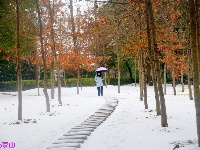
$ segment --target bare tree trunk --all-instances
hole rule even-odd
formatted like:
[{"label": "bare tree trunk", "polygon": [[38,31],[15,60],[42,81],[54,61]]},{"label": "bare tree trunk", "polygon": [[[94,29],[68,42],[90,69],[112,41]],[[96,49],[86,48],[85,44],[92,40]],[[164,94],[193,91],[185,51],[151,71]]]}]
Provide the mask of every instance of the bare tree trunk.
[{"label": "bare tree trunk", "polygon": [[44,90],[43,90],[46,100],[47,113],[48,112],[50,112],[50,107],[49,98],[47,90],[48,85],[47,74],[46,58],[46,54],[44,50],[43,43],[42,31],[43,33],[42,29],[43,30],[40,11],[38,0],[36,0],[37,9],[38,13],[38,21],[40,33],[39,36],[40,34],[40,42],[42,54],[43,65],[44,73]]},{"label": "bare tree trunk", "polygon": [[143,88],[143,82],[144,84],[143,79],[143,70],[142,59],[142,55],[140,55],[139,60],[139,67],[140,65],[139,70],[139,78],[140,92],[140,100],[143,101],[143,95],[144,97]]},{"label": "bare tree trunk", "polygon": [[[77,94],[79,94],[79,88],[80,86],[82,91],[81,77],[81,67],[82,67],[80,62],[79,62],[78,66],[77,77],[78,77],[77,80],[78,78],[77,83]],[[80,55],[79,49],[76,49],[77,56],[78,55]],[[80,28],[79,25],[77,31],[78,29],[78,34],[80,32]],[[78,44],[77,43],[77,45],[78,45]]]},{"label": "bare tree trunk", "polygon": [[59,70],[58,73],[58,97],[59,105],[61,105],[62,107],[61,94],[61,78],[60,69],[60,65],[58,61],[57,64],[57,70]]},{"label": "bare tree trunk", "polygon": [[135,86],[136,88],[137,76],[137,71],[136,73],[137,69],[137,58],[135,56],[135,61],[134,72],[135,76],[134,74],[135,82]]},{"label": "bare tree trunk", "polygon": [[80,77],[80,68],[78,66],[77,73],[77,94],[79,94],[79,89]]},{"label": "bare tree trunk", "polygon": [[[35,64],[35,76],[36,82],[36,86],[38,90],[38,96],[40,96],[39,87],[39,80],[40,76],[39,78],[40,74],[39,72],[40,72],[39,68],[39,64]],[[37,59],[37,56],[35,54],[35,59]]]},{"label": "bare tree trunk", "polygon": [[195,8],[195,4],[194,0],[190,0],[189,2],[190,18],[190,22],[191,28],[190,33],[191,37],[191,45],[192,57],[193,75],[194,97],[196,112],[196,119],[197,127],[198,143],[199,148],[200,146],[200,96],[199,79],[198,61],[197,52],[198,54],[197,47],[197,43],[196,28],[196,24],[195,13],[196,15]]},{"label": "bare tree trunk", "polygon": [[143,75],[144,79],[143,80],[143,85],[144,89],[143,87],[144,91],[144,103],[145,109],[148,109],[147,95],[147,70],[146,72],[147,68],[146,61],[146,57],[144,54],[143,65]]},{"label": "bare tree trunk", "polygon": [[[54,95],[55,91],[54,86],[54,62],[52,62],[51,65],[51,99],[54,99]],[[55,75],[55,77],[56,77],[56,76]]]},{"label": "bare tree trunk", "polygon": [[172,82],[173,87],[174,95],[176,95],[176,82],[175,77],[174,73],[175,75],[174,69],[174,65],[172,64],[173,65],[172,68],[172,78],[173,84]]},{"label": "bare tree trunk", "polygon": [[118,93],[120,93],[120,60],[119,51],[118,44],[116,48],[117,48],[117,63],[118,77]]},{"label": "bare tree trunk", "polygon": [[[75,32],[75,25],[73,11],[73,0],[70,0],[70,8],[71,22],[72,27],[73,39],[74,48],[76,53],[78,54],[77,47],[77,38],[75,34],[76,30]],[[77,69],[77,94],[79,94],[79,85],[80,79],[79,78],[80,74],[79,65],[81,64],[78,64]]]},{"label": "bare tree trunk", "polygon": [[147,70],[147,77],[149,86],[153,86],[153,84],[151,74],[151,67],[149,63],[149,61],[146,68]]},{"label": "bare tree trunk", "polygon": [[[107,67],[105,57],[105,45],[103,43],[103,61],[105,65],[106,69]],[[107,73],[105,71],[105,75],[104,82],[107,89]]]},{"label": "bare tree trunk", "polygon": [[161,115],[161,107],[159,93],[157,81],[156,77],[157,79],[156,74],[155,62],[153,59],[154,63],[154,67],[155,66],[153,70],[152,68],[153,75],[152,73],[153,79],[154,89],[156,104],[156,108],[157,116]]},{"label": "bare tree trunk", "polygon": [[107,73],[105,71],[105,76],[104,80],[106,88],[107,88]]},{"label": "bare tree trunk", "polygon": [[158,87],[160,99],[161,107],[161,126],[164,127],[168,127],[167,118],[166,107],[165,103],[165,99],[163,91],[161,78],[160,71],[160,65],[158,57],[158,48],[157,46],[156,35],[154,21],[152,6],[151,0],[147,0],[148,10],[150,18],[151,27],[152,31],[152,35],[154,48],[155,64],[157,79],[158,83]]},{"label": "bare tree trunk", "polygon": [[181,66],[181,80],[182,88],[182,92],[184,92],[184,88],[183,75],[183,66]]},{"label": "bare tree trunk", "polygon": [[[175,74],[174,67],[175,69],[174,65],[174,61],[173,58],[174,52],[172,50],[172,45],[170,41],[170,36],[168,36],[169,43],[168,45],[170,52],[170,61],[171,73],[172,85],[174,93],[175,96],[176,94],[176,85]],[[172,25],[172,21],[169,11],[169,9],[165,9],[167,10],[166,14],[167,18],[170,18],[168,19],[169,25],[170,26]],[[171,2],[170,0],[167,0],[167,7],[170,7],[172,3]],[[170,29],[166,32],[170,33],[171,32]]]},{"label": "bare tree trunk", "polygon": [[191,66],[191,53],[189,49],[188,50],[188,82],[189,96],[190,100],[193,100],[192,92],[191,83],[191,69],[192,71]]},{"label": "bare tree trunk", "polygon": [[[99,52],[98,41],[98,35],[96,31],[95,33],[95,38],[94,36],[95,42],[95,53],[94,51],[95,57],[97,57],[97,53]],[[94,22],[94,26],[97,26],[97,21],[96,23],[97,19],[97,11],[98,5],[97,4],[97,0],[94,0],[94,15],[95,19]]]},{"label": "bare tree trunk", "polygon": [[147,30],[147,34],[148,48],[149,52],[148,56],[149,54],[150,63],[152,71],[153,84],[154,88],[155,97],[156,103],[156,109],[157,115],[161,115],[160,101],[159,99],[158,90],[156,78],[155,71],[155,65],[154,56],[151,45],[152,41],[151,43],[150,24],[149,19],[150,19],[148,11],[148,2],[146,5],[146,14]]},{"label": "bare tree trunk", "polygon": [[18,120],[21,120],[22,122],[22,81],[21,66],[20,62],[21,62],[20,44],[20,23],[19,8],[19,2],[20,1],[16,0],[16,9],[17,21],[16,19],[17,23],[17,46],[16,44],[17,50],[17,77],[18,93]]},{"label": "bare tree trunk", "polygon": [[145,74],[144,75],[144,101],[145,109],[148,109],[147,94],[147,87],[146,82],[147,84],[146,78],[147,78]]},{"label": "bare tree trunk", "polygon": [[37,63],[36,65],[36,81],[38,92],[38,96],[40,96],[40,90],[39,92],[40,84],[39,86],[40,74],[40,67]]},{"label": "bare tree trunk", "polygon": [[167,81],[166,76],[167,70],[166,63],[165,61],[164,70],[164,93],[166,96],[166,79]]},{"label": "bare tree trunk", "polygon": [[[195,5],[196,3],[195,7],[196,13],[196,36],[197,40],[196,38],[197,46],[197,50],[198,56],[197,54],[198,58],[198,62],[199,76],[199,80],[200,78],[200,40],[199,35],[200,37],[199,23],[199,0],[195,0]],[[199,83],[200,85],[200,80]]]},{"label": "bare tree trunk", "polygon": [[66,89],[66,83],[67,85],[66,80],[66,70],[64,70],[64,78],[63,76],[64,80],[64,85]]},{"label": "bare tree trunk", "polygon": [[[55,63],[57,71],[58,77],[58,82],[57,80],[58,86],[58,100],[60,105],[62,105],[61,96],[61,85],[60,80],[61,82],[60,77],[60,72],[59,67],[60,69],[57,55],[57,53],[55,45],[55,39],[54,30],[53,26],[54,22],[53,20],[54,10],[53,11],[50,4],[50,0],[49,0],[49,4],[48,8],[49,6],[50,17],[51,25],[50,23],[51,29],[51,34],[52,48],[54,55]],[[53,2],[54,4],[54,1]]]},{"label": "bare tree trunk", "polygon": [[191,29],[190,25],[190,21],[188,17],[189,15],[189,11],[188,2],[186,2],[186,6],[187,12],[186,18],[187,26],[186,25],[187,29],[187,38],[188,36],[187,41],[187,46],[188,60],[188,83],[189,95],[189,99],[192,100],[193,100],[192,90],[191,83],[191,74],[192,70],[191,63],[191,57],[190,42],[191,44],[190,35],[190,29]]},{"label": "bare tree trunk", "polygon": [[[39,83],[38,74],[38,64],[35,64],[34,67],[35,72],[35,76],[36,84],[35,84],[38,89],[38,81]],[[35,58],[36,60],[36,57]]]},{"label": "bare tree trunk", "polygon": [[[183,70],[184,66],[182,65],[181,66],[181,80],[182,88],[182,92],[184,92],[184,77]],[[182,62],[184,64],[185,63],[185,59],[183,59]],[[185,55],[185,53],[183,52],[184,57]],[[184,35],[185,35],[185,34],[184,33]],[[184,37],[184,36],[183,35],[183,37]]]},{"label": "bare tree trunk", "polygon": [[[171,44],[169,44],[170,54],[170,61],[171,59],[170,63],[171,61],[170,67],[171,65],[171,71],[172,69],[171,73],[172,77],[171,75],[172,79],[172,85],[174,93],[175,96],[176,94],[176,85],[175,78],[174,65],[173,60],[172,56],[173,58],[173,53],[171,48]],[[170,37],[168,38],[170,39]],[[169,41],[170,41],[171,40],[169,40]]]},{"label": "bare tree trunk", "polygon": [[[140,99],[142,102],[144,95],[144,75],[143,72],[144,74],[143,69],[144,71],[143,63],[143,59],[144,59],[143,55],[141,51],[140,45],[139,44],[139,49],[140,53],[139,54],[139,58],[140,72],[139,76],[140,80]],[[140,3],[136,3],[138,4],[139,11],[138,16],[139,20],[138,18],[139,22],[138,20],[139,31],[143,30],[142,29],[141,22],[141,8]],[[139,38],[138,39],[139,41]]]}]

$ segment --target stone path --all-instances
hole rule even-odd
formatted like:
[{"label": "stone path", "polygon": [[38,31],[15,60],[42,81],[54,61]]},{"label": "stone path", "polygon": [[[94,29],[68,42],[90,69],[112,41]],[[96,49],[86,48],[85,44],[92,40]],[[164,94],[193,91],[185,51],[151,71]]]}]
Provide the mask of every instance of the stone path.
[{"label": "stone path", "polygon": [[86,120],[82,123],[80,125],[76,126],[70,130],[61,137],[50,146],[46,149],[51,150],[77,150],[75,149],[80,148],[81,145],[93,131],[111,115],[118,103],[118,99],[113,99],[111,100],[107,100],[105,104],[92,115]]}]

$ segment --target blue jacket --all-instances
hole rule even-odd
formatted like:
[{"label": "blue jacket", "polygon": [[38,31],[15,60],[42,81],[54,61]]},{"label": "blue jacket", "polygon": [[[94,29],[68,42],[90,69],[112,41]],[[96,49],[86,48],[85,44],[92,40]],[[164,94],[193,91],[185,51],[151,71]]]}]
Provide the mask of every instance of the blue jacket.
[{"label": "blue jacket", "polygon": [[103,81],[102,77],[95,76],[95,78],[96,86],[99,87],[103,86]]}]

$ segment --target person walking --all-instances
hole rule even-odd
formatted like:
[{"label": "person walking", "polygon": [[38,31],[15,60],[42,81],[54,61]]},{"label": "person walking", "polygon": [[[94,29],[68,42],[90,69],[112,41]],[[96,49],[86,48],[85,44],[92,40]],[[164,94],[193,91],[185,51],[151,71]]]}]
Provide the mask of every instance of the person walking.
[{"label": "person walking", "polygon": [[97,73],[95,77],[95,80],[98,92],[98,96],[101,96],[99,95],[103,96],[103,80],[102,73],[99,71],[97,71]]}]

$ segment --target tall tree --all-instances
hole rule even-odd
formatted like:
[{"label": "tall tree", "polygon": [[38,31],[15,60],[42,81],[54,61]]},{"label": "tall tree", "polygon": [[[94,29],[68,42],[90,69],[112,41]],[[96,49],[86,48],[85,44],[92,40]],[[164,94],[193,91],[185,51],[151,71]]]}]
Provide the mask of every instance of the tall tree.
[{"label": "tall tree", "polygon": [[43,66],[44,78],[44,87],[43,91],[46,99],[46,111],[49,112],[50,112],[50,107],[49,96],[47,90],[48,86],[47,71],[46,57],[46,53],[43,46],[44,46],[43,38],[42,34],[43,36],[43,27],[41,17],[41,13],[38,0],[36,0],[36,4],[38,16],[39,32],[40,39],[40,43],[42,55]]},{"label": "tall tree", "polygon": [[54,14],[55,14],[54,10],[55,12],[54,7],[54,0],[53,1],[52,7],[51,9],[51,4],[50,0],[48,2],[48,6],[50,17],[50,26],[51,30],[50,34],[51,33],[52,49],[54,55],[55,63],[57,71],[58,77],[58,100],[60,105],[62,105],[61,96],[61,85],[60,70],[60,65],[58,60],[58,56],[56,48],[55,39],[55,34],[53,24],[54,26]]},{"label": "tall tree", "polygon": [[17,77],[18,93],[18,120],[21,120],[22,122],[22,81],[21,66],[21,59],[20,44],[20,20],[19,7],[20,5],[18,0],[16,0],[16,9],[17,21],[16,19],[17,23],[17,40],[16,44],[18,45],[16,45],[17,51]]},{"label": "tall tree", "polygon": [[[76,53],[78,54],[77,42],[77,38],[75,28],[74,14],[73,11],[74,11],[73,8],[73,0],[70,0],[70,9],[71,19],[72,35],[74,47]],[[80,76],[80,69],[79,65],[81,64],[79,64],[76,66],[77,70],[77,80],[78,78],[77,83],[77,94],[79,94],[79,90]]]},{"label": "tall tree", "polygon": [[161,126],[164,127],[168,127],[167,118],[166,107],[165,103],[165,99],[162,86],[162,82],[160,72],[160,65],[158,55],[158,48],[156,38],[155,26],[154,21],[153,13],[152,4],[151,0],[146,0],[146,5],[148,6],[147,9],[148,7],[148,12],[150,17],[150,21],[152,36],[153,41],[151,42],[153,42],[154,54],[155,64],[156,72],[158,87],[159,94],[160,98],[161,108]]},{"label": "tall tree", "polygon": [[194,97],[196,112],[196,117],[197,129],[198,141],[198,145],[200,148],[200,97],[199,80],[198,62],[197,44],[197,34],[196,24],[195,13],[196,15],[195,8],[195,2],[194,0],[190,0],[189,2],[190,20],[191,27],[190,31],[191,39],[191,49],[192,57],[193,75],[193,79],[194,93]]},{"label": "tall tree", "polygon": [[150,20],[148,9],[149,9],[147,3],[146,6],[146,18],[147,30],[146,28],[147,33],[148,49],[148,53],[151,67],[153,80],[154,91],[155,95],[156,105],[156,109],[157,115],[161,115],[160,102],[158,91],[158,87],[157,85],[155,71],[155,67],[154,54],[152,50],[152,46],[151,42],[152,44],[151,36],[150,23],[149,18]]},{"label": "tall tree", "polygon": [[189,96],[190,100],[193,100],[192,90],[191,83],[191,73],[192,75],[191,71],[192,73],[191,60],[191,53],[190,44],[191,46],[190,41],[191,43],[190,36],[190,28],[191,30],[190,24],[190,20],[188,16],[190,16],[187,14],[190,14],[189,9],[188,2],[186,2],[186,15],[187,13],[186,21],[186,25],[187,29],[186,27],[187,31],[186,29],[187,33],[187,45],[186,47],[188,55],[188,82]]}]

